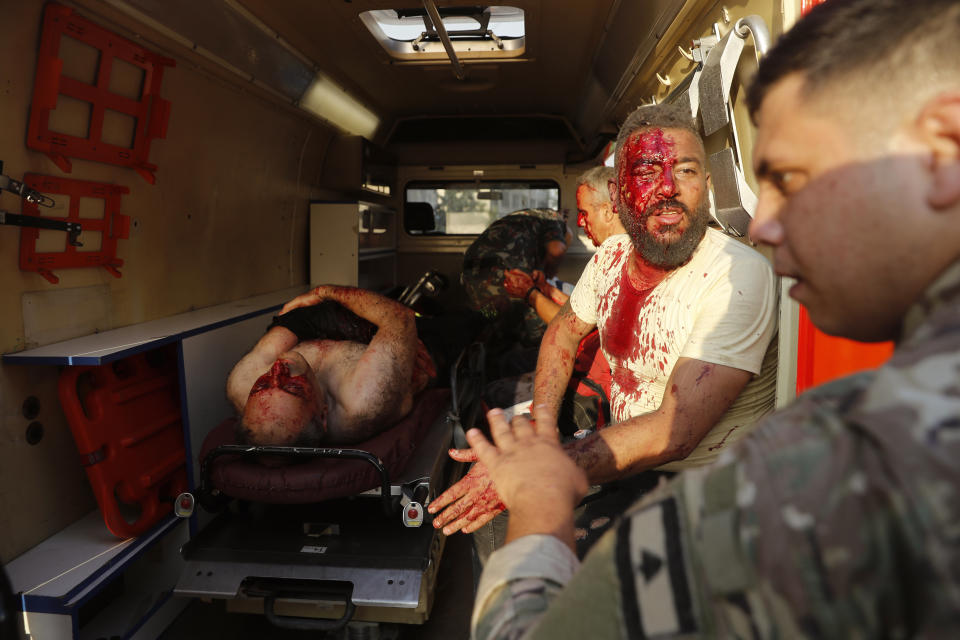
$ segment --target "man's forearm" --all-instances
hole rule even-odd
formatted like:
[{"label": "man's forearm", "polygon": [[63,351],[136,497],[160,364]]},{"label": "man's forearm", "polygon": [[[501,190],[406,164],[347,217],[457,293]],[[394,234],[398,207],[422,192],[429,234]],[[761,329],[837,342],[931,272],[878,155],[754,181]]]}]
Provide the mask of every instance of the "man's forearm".
[{"label": "man's forearm", "polygon": [[591,484],[598,484],[622,478],[666,462],[656,463],[652,461],[645,465],[643,461],[649,460],[649,451],[645,451],[642,443],[632,442],[631,434],[622,432],[627,430],[642,429],[639,425],[633,426],[627,423],[621,423],[607,427],[580,440],[575,440],[564,445],[566,451],[581,469],[585,471]]},{"label": "man's forearm", "polygon": [[545,282],[541,292],[551,299],[550,300],[556,304],[558,309],[569,300],[569,296],[559,289],[548,282]]},{"label": "man's forearm", "polygon": [[682,421],[682,417],[661,411],[655,411],[605,428],[580,440],[576,440],[565,445],[566,451],[586,473],[592,485],[630,476],[685,457],[695,448],[708,430],[710,426],[696,428]]},{"label": "man's forearm", "polygon": [[327,289],[327,298],[336,301],[357,315],[371,322],[381,329],[407,329],[414,324],[414,315],[411,309],[395,301],[373,292],[358,288],[342,286],[332,286]]},{"label": "man's forearm", "polygon": [[541,534],[550,535],[558,539],[575,552],[574,531],[574,506],[563,504],[557,504],[543,499],[537,506],[525,509],[517,508],[510,509],[509,516],[506,543],[528,535]]},{"label": "man's forearm", "polygon": [[535,375],[533,405],[537,406],[542,405],[548,407],[553,417],[558,414],[563,395],[568,384],[573,370],[577,341],[568,337],[565,332],[559,329],[556,324],[560,319],[559,315],[548,328],[541,343]]},{"label": "man's forearm", "polygon": [[553,301],[549,295],[536,289],[530,293],[527,299],[538,315],[545,323],[549,324],[557,314],[561,307],[561,305]]}]

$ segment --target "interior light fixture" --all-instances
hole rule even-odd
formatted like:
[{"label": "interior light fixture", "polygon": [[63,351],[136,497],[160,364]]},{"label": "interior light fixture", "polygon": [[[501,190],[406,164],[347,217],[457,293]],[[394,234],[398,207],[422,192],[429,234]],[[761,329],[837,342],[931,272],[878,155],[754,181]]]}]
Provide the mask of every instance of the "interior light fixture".
[{"label": "interior light fixture", "polygon": [[299,101],[299,106],[306,111],[323,119],[352,134],[359,135],[371,140],[379,125],[379,117],[327,77],[318,74],[307,88]]}]

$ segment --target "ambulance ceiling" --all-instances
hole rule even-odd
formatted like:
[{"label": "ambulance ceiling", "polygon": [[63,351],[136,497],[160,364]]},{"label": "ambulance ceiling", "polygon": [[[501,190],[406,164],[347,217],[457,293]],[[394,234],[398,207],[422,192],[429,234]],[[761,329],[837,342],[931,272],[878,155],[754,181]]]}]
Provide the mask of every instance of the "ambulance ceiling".
[{"label": "ambulance ceiling", "polygon": [[[377,140],[389,144],[394,133],[408,142],[413,131],[423,143],[477,139],[478,130],[496,129],[489,121],[502,117],[512,130],[526,118],[531,135],[565,143],[569,157],[586,156],[598,150],[616,128],[612,118],[629,85],[659,37],[681,9],[685,0],[501,0],[501,4],[524,11],[524,52],[517,57],[486,60],[462,59],[464,79],[457,79],[449,59],[424,62],[394,59],[374,36],[361,17],[365,11],[391,9],[424,9],[424,3],[408,0],[118,0],[210,52],[241,73],[257,79],[291,102],[300,99],[317,72],[324,74],[380,117]],[[441,17],[447,8],[480,7],[476,1],[436,1]]]}]

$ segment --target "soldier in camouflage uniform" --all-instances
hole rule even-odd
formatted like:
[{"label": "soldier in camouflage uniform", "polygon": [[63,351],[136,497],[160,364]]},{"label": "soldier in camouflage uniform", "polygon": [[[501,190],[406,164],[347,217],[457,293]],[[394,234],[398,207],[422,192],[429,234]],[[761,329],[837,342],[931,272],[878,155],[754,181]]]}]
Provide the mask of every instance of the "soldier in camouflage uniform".
[{"label": "soldier in camouflage uniform", "polygon": [[763,60],[748,100],[758,127],[754,159],[761,195],[750,237],[771,246],[777,271],[798,279],[790,295],[805,305],[816,325],[830,333],[866,341],[896,340],[894,355],[884,366],[811,389],[708,467],[686,471],[632,507],[579,566],[572,552],[572,509],[587,488],[585,478],[558,447],[552,425],[515,420],[512,428],[494,412],[490,415],[496,448],[473,429],[467,438],[487,466],[510,513],[508,544],[490,558],[480,585],[473,618],[473,638],[647,638],[705,637],[772,638],[960,637],[960,230],[960,14],[957,0],[915,0],[906,7],[902,0],[829,0],[798,23]]},{"label": "soldier in camouflage uniform", "polygon": [[495,342],[503,344],[518,342],[525,347],[537,347],[546,325],[524,301],[511,298],[504,287],[504,273],[510,269],[519,269],[528,273],[538,270],[552,277],[567,248],[566,227],[562,215],[553,209],[527,209],[512,213],[492,223],[471,245],[465,254],[461,281],[465,288],[471,308],[480,312],[495,325],[492,336]]}]

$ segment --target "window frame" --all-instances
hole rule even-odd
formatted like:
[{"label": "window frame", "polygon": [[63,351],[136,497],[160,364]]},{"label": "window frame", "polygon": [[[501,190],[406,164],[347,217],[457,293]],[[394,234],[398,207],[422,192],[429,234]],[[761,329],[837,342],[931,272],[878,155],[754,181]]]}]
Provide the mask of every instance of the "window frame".
[{"label": "window frame", "polygon": [[[400,227],[407,238],[413,238],[418,240],[428,238],[448,238],[452,239],[475,238],[483,232],[469,233],[449,233],[445,232],[411,233],[407,230],[406,217],[406,205],[409,201],[408,194],[411,188],[445,188],[441,185],[476,185],[482,188],[485,185],[534,184],[541,183],[546,188],[555,188],[557,193],[557,205],[555,209],[563,214],[561,185],[556,179],[547,177],[539,177],[530,179],[516,178],[501,179],[487,178],[479,180],[471,180],[467,178],[457,179],[453,178],[445,179],[413,179],[406,182],[403,189],[402,216]],[[494,221],[521,209],[514,209],[501,216],[488,222],[487,227]],[[530,207],[534,208],[551,208],[549,207]]]}]

